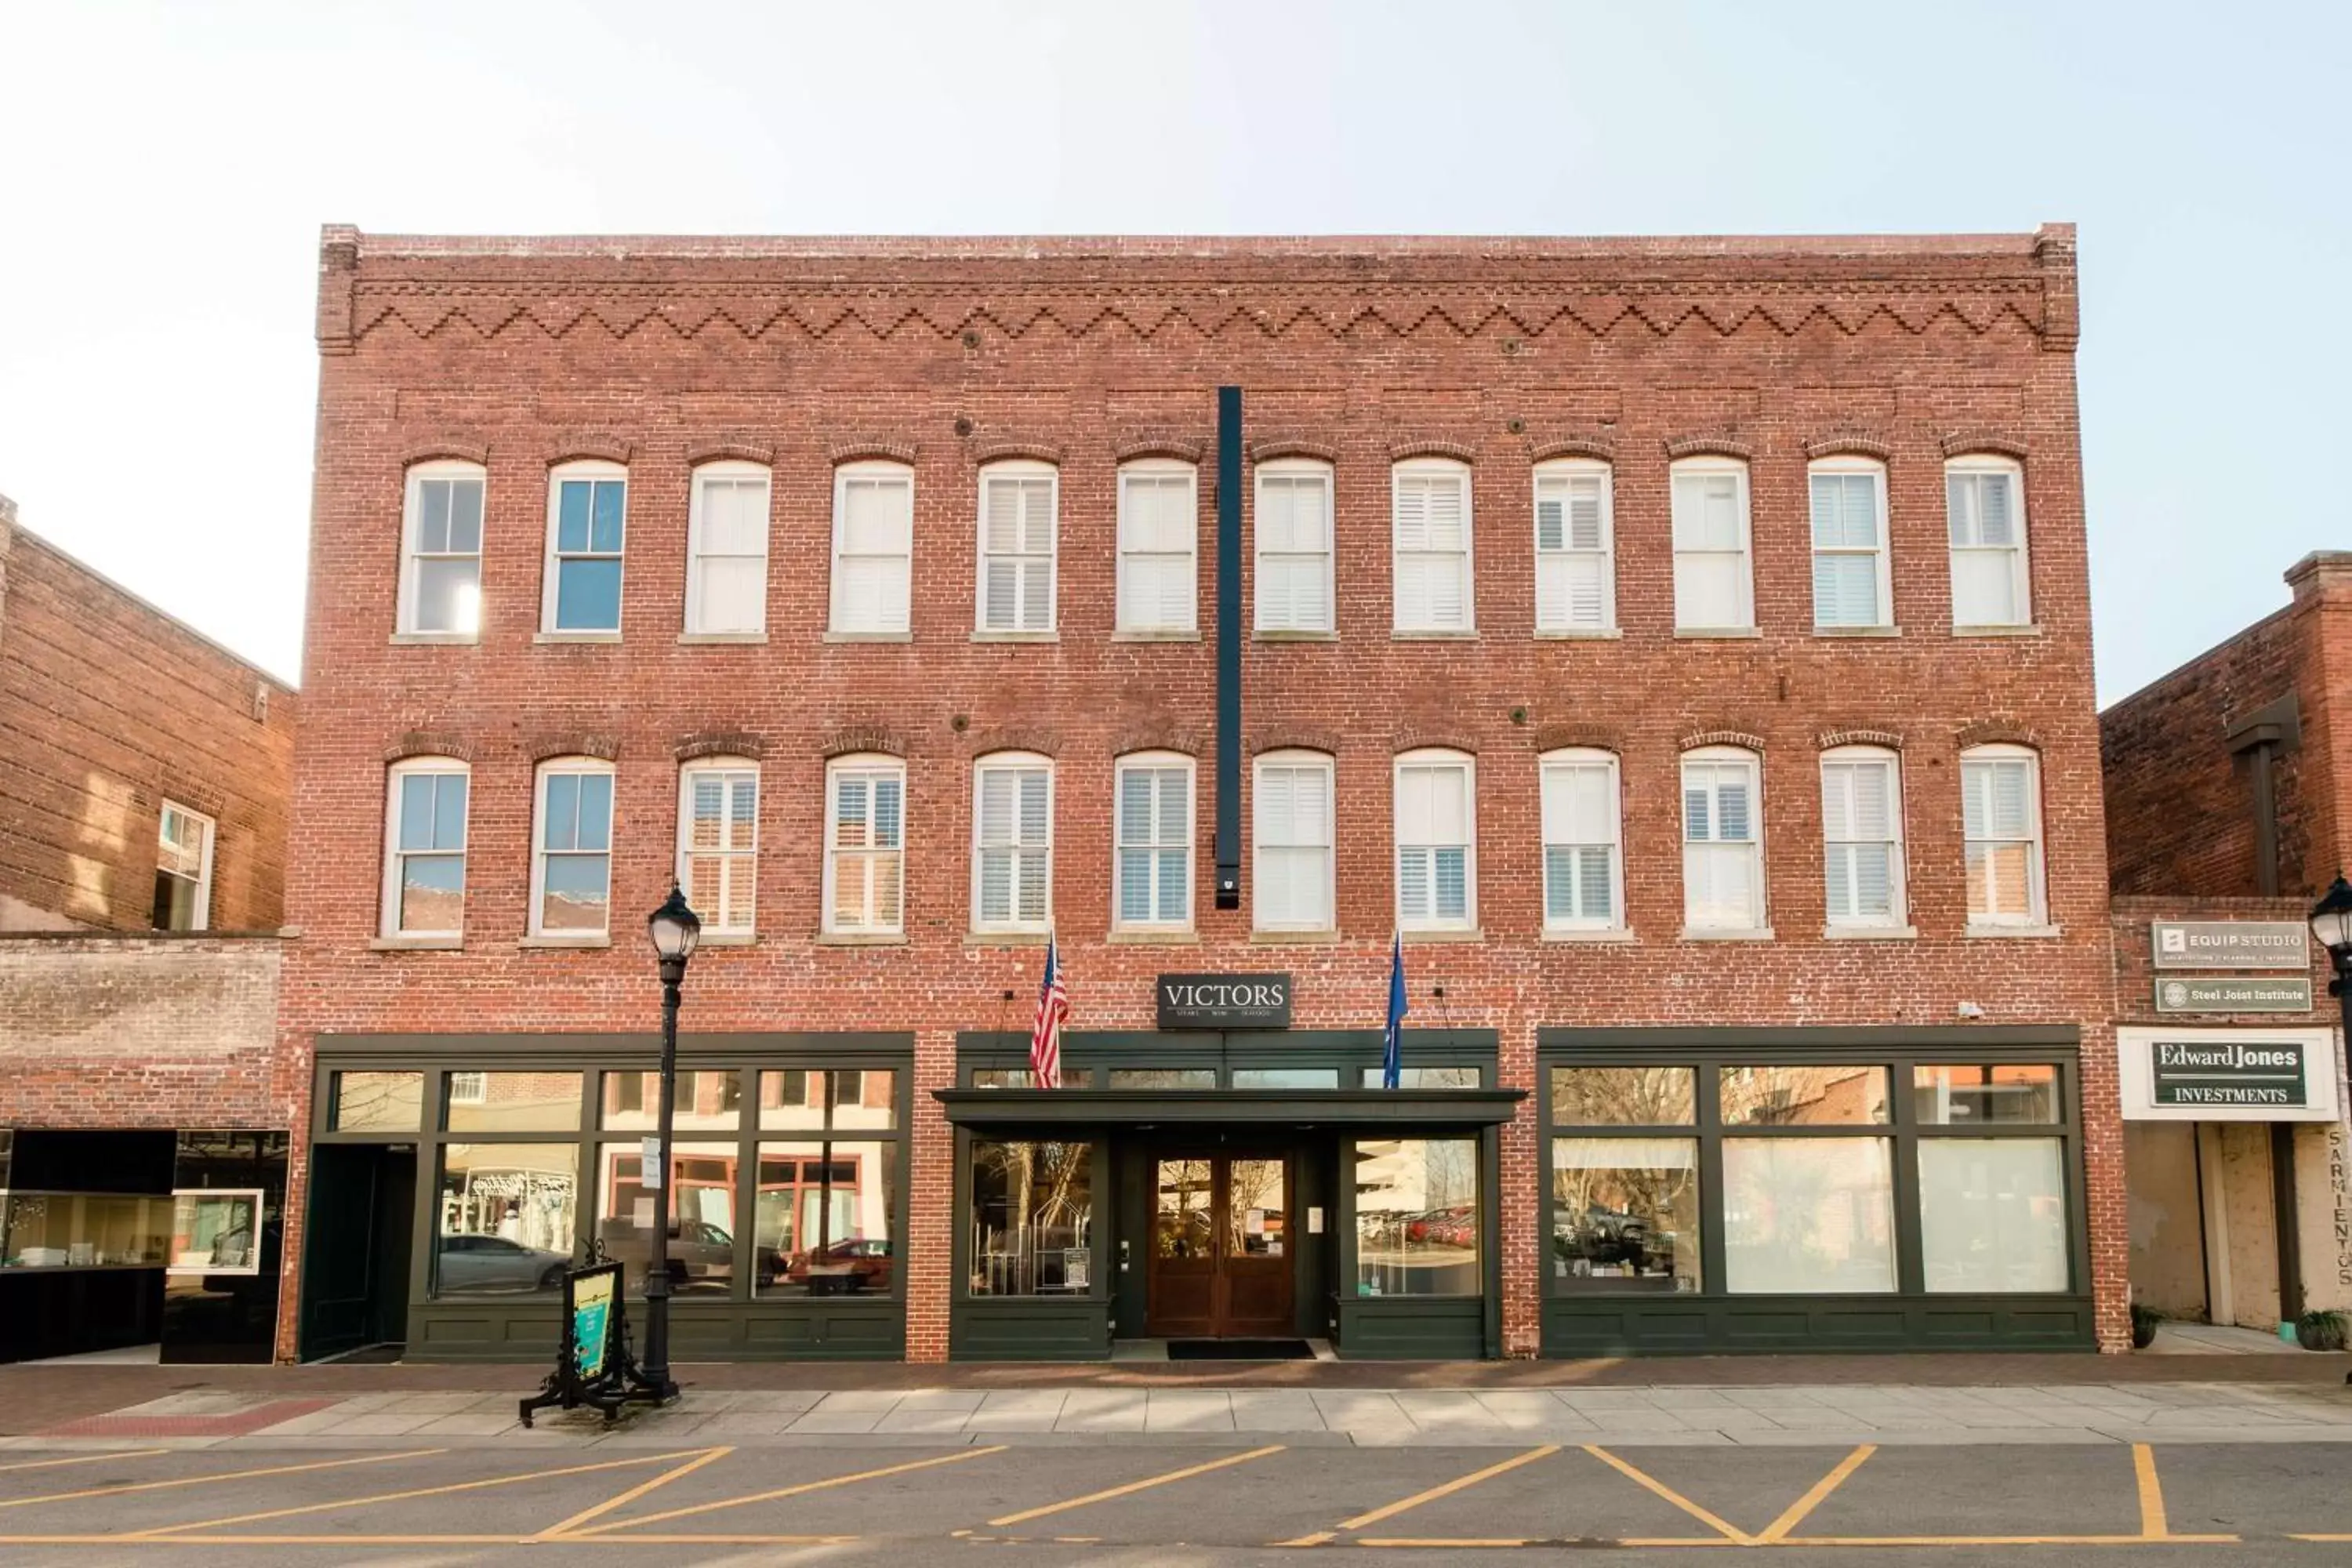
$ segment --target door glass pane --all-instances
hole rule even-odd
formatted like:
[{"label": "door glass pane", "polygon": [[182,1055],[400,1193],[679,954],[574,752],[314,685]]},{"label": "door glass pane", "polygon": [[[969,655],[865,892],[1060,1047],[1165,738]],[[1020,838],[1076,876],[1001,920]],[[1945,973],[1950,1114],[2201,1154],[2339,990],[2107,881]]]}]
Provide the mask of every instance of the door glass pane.
[{"label": "door glass pane", "polygon": [[1164,1160],[1157,1162],[1152,1239],[1153,1257],[1207,1259],[1212,1254],[1213,1208],[1212,1163],[1204,1160]]},{"label": "door glass pane", "polygon": [[1091,1291],[1091,1145],[1079,1142],[975,1142],[972,1146],[968,1292],[972,1296],[1086,1295]]},{"label": "door glass pane", "polygon": [[576,1231],[577,1144],[569,1142],[512,1144],[449,1143],[444,1147],[437,1197],[435,1296],[556,1294],[572,1259]]},{"label": "door glass pane", "polygon": [[1555,1292],[1644,1291],[1694,1293],[1700,1286],[1696,1141],[1686,1139],[1616,1138],[1603,1139],[1555,1138],[1552,1152],[1554,1214],[1550,1271]]},{"label": "door glass pane", "polygon": [[580,1128],[581,1076],[575,1072],[451,1072],[446,1078],[446,1126],[449,1131],[572,1131]]},{"label": "door glass pane", "polygon": [[1726,1289],[1736,1294],[1887,1293],[1895,1290],[1892,1173],[1888,1140],[1882,1138],[1727,1138],[1723,1142]]},{"label": "door glass pane", "polygon": [[1926,1289],[1930,1292],[2063,1292],[2069,1283],[2062,1142],[2056,1138],[1927,1138],[1918,1142],[1922,1239]]},{"label": "door glass pane", "polygon": [[1476,1297],[1483,1292],[1483,1276],[1479,1264],[1480,1217],[1477,1198],[1477,1143],[1465,1139],[1360,1140],[1351,1144],[1355,1198],[1357,1260],[1355,1288],[1359,1297],[1409,1296]]},{"label": "door glass pane", "polygon": [[423,1075],[418,1072],[342,1071],[332,1074],[332,1108],[329,1125],[336,1131],[377,1131],[416,1132],[422,1126]]},{"label": "door glass pane", "polygon": [[760,1145],[755,1207],[755,1272],[759,1295],[888,1296],[897,1283],[892,1217],[897,1208],[898,1148],[893,1142],[766,1142]]},{"label": "door glass pane", "polygon": [[[725,1297],[731,1293],[734,1272],[737,1144],[730,1142],[676,1142],[672,1143],[667,1268],[673,1295]],[[624,1264],[627,1289],[642,1293],[658,1194],[646,1191],[642,1183],[643,1159],[639,1142],[602,1143],[598,1149],[598,1235],[610,1258]]]},{"label": "door glass pane", "polygon": [[[732,1071],[688,1070],[677,1073],[673,1126],[677,1131],[733,1131],[740,1125],[740,1076]],[[614,1131],[655,1131],[658,1122],[660,1076],[656,1070],[604,1073],[602,1090],[601,1127]]]},{"label": "door glass pane", "polygon": [[1720,1068],[1721,1119],[1726,1125],[1788,1125],[1885,1124],[1890,1121],[1887,1068],[1876,1066],[1812,1067],[1773,1065]]},{"label": "door glass pane", "polygon": [[1919,1065],[1914,1068],[1915,1119],[1927,1125],[2049,1124],[2060,1121],[2056,1068],[2049,1064],[2006,1064],[1969,1066]]},{"label": "door glass pane", "polygon": [[1688,1125],[1696,1120],[1695,1069],[1682,1067],[1579,1067],[1550,1069],[1551,1119],[1555,1125]]},{"label": "door glass pane", "polygon": [[1284,1255],[1286,1234],[1286,1176],[1285,1162],[1278,1159],[1235,1159],[1228,1162],[1228,1188],[1225,1248],[1227,1256],[1278,1258]]}]

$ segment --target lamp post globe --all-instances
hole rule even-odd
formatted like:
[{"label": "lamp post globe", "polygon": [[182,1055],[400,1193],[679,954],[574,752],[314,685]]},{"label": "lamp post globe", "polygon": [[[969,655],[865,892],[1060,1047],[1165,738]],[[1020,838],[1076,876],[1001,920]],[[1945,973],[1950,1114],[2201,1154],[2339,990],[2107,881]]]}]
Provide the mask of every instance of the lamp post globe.
[{"label": "lamp post globe", "polygon": [[656,1215],[652,1227],[645,1287],[647,1307],[647,1323],[642,1378],[657,1403],[675,1397],[677,1391],[668,1365],[668,1310],[671,1284],[667,1243],[675,1207],[672,1176],[677,1024],[681,986],[688,963],[698,941],[700,921],[675,881],[667,900],[646,918],[663,990],[663,1019],[656,1160],[641,1186],[654,1190]]}]

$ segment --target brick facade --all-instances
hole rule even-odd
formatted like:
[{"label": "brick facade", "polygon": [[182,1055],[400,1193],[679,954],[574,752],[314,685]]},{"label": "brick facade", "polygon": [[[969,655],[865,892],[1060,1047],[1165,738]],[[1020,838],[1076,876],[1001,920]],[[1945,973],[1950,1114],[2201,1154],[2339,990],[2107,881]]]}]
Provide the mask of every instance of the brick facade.
[{"label": "brick facade", "polygon": [[[950,1133],[930,1092],[952,1083],[957,1030],[1024,1026],[1040,960],[1034,945],[968,941],[973,760],[1011,746],[1056,761],[1055,907],[1077,1028],[1150,1028],[1157,972],[1289,968],[1300,1028],[1378,1028],[1391,933],[1391,765],[1399,750],[1444,743],[1475,754],[1479,935],[1410,947],[1416,1015],[1499,1032],[1503,1083],[1530,1087],[1541,1026],[1951,1024],[1958,1016],[2080,1026],[2101,1341],[2125,1335],[2123,1195],[2108,1019],[2112,978],[2076,418],[2073,231],[2028,236],[1932,239],[1632,241],[478,241],[325,235],[319,305],[321,386],[302,734],[296,767],[283,1036],[289,1079],[303,1079],[321,1032],[650,1030],[658,995],[636,923],[670,883],[679,759],[712,735],[750,737],[761,764],[757,943],[698,955],[687,988],[688,1030],[908,1029],[916,1037],[907,1340],[916,1360],[945,1355],[950,1298]],[[1206,881],[1213,807],[1214,463],[1201,468],[1200,641],[1114,641],[1113,486],[1119,455],[1211,448],[1218,384],[1243,385],[1253,458],[1317,453],[1335,464],[1336,638],[1244,645],[1245,752],[1307,744],[1336,755],[1338,942],[1269,949],[1239,913],[1195,899],[1196,942],[1108,941],[1112,760],[1140,744],[1199,752],[1195,884]],[[1823,940],[1819,749],[1856,731],[1901,747],[1914,939]],[[471,758],[472,800],[462,950],[376,952],[386,759],[422,748]],[[1683,941],[1677,752],[1722,733],[1760,747],[1769,942]],[[844,746],[894,752],[908,762],[908,942],[871,948],[817,942],[824,763]],[[1629,943],[1542,941],[1537,753],[1570,742],[1621,752]],[[534,760],[593,748],[617,764],[611,948],[550,952],[525,945]],[[1966,937],[1958,750],[1982,737],[2024,738],[2042,752],[2051,936]],[[689,463],[708,452],[773,455],[766,638],[752,646],[680,643]],[[1059,462],[1058,637],[1045,645],[973,639],[976,462],[1000,447]],[[459,452],[488,465],[479,643],[417,646],[394,636],[404,465]],[[1439,641],[1391,636],[1389,468],[1400,452],[1452,453],[1473,471],[1476,636]],[[1668,456],[1700,449],[1750,458],[1758,637],[1699,641],[1674,635]],[[1530,461],[1563,452],[1613,456],[1618,637],[1542,641],[1535,636]],[[912,636],[902,643],[825,641],[835,464],[886,452],[915,467]],[[550,462],[591,452],[629,466],[622,640],[585,647],[538,643]],[[1808,451],[1883,452],[1890,480],[1894,637],[1814,636],[1806,498]],[[1951,451],[2024,453],[2034,626],[2024,637],[1953,637],[1942,472]],[[1539,1142],[1532,1098],[1502,1139],[1503,1340],[1510,1354],[1536,1351]]]}]

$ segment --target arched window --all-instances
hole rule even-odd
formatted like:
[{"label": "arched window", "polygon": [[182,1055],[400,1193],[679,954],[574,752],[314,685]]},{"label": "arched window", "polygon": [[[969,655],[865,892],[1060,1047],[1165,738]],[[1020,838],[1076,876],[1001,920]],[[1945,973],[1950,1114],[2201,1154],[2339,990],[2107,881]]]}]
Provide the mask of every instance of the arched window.
[{"label": "arched window", "polygon": [[1906,921],[1903,814],[1899,757],[1893,750],[1871,745],[1848,745],[1827,750],[1821,756],[1827,924],[1833,929],[1900,928]]},{"label": "arched window", "polygon": [[765,465],[733,459],[705,462],[693,471],[689,514],[688,573],[684,630],[690,636],[751,637],[765,633],[771,475]]},{"label": "arched window", "polygon": [[1992,454],[1969,454],[1949,460],[1946,467],[1954,630],[1958,634],[1979,626],[2012,626],[2031,624],[2032,615],[2022,466],[2011,458]]},{"label": "arched window", "polygon": [[1970,926],[2030,927],[2047,923],[2038,755],[2027,746],[1989,743],[1964,751],[1960,758],[1968,893],[1968,920]]},{"label": "arched window", "polygon": [[902,932],[905,840],[905,765],[898,757],[876,753],[837,756],[828,763],[826,773],[827,808],[824,897],[824,929],[829,935],[892,937]]},{"label": "arched window", "polygon": [[1467,753],[1444,749],[1422,749],[1398,754],[1393,764],[1397,924],[1403,931],[1469,930],[1476,927],[1475,762]]},{"label": "arched window", "polygon": [[1545,923],[1552,931],[1611,931],[1623,928],[1619,764],[1615,753],[1597,748],[1564,748],[1545,753],[1539,760]]},{"label": "arched window", "polygon": [[1876,628],[1893,625],[1885,465],[1864,456],[1835,456],[1814,460],[1810,467],[1809,484],[1814,623],[1816,628]]},{"label": "arched window", "polygon": [[419,756],[398,761],[389,767],[381,933],[387,938],[455,939],[462,934],[470,772],[464,761],[442,756]]},{"label": "arched window", "polygon": [[614,823],[614,769],[609,762],[578,755],[542,762],[537,770],[530,934],[533,937],[602,942],[609,933],[611,859]]},{"label": "arched window", "polygon": [[1327,753],[1298,749],[1266,752],[1255,759],[1253,781],[1253,840],[1254,928],[1259,931],[1322,933],[1336,928],[1334,892],[1334,760]]},{"label": "arched window", "polygon": [[412,465],[406,474],[396,631],[412,636],[463,641],[478,637],[481,604],[481,564],[486,472],[478,464],[458,460],[434,460]]},{"label": "arched window", "polygon": [[829,630],[839,637],[902,637],[909,632],[909,591],[914,473],[908,466],[885,459],[841,463],[835,469]]},{"label": "arched window", "polygon": [[1755,627],[1750,540],[1748,464],[1735,458],[1706,456],[1678,459],[1671,467],[1676,630],[1686,632],[1745,632]]},{"label": "arched window", "polygon": [[1190,634],[1197,631],[1197,560],[1199,528],[1196,465],[1165,458],[1128,462],[1118,469],[1116,629],[1128,634]]},{"label": "arched window", "polygon": [[1045,636],[1055,632],[1058,473],[1053,464],[1031,459],[1009,459],[990,464],[981,470],[977,629],[983,634]]},{"label": "arched window", "polygon": [[1684,869],[1686,929],[1699,932],[1753,931],[1765,928],[1760,826],[1760,759],[1755,752],[1733,746],[1709,746],[1685,752],[1681,763],[1684,811]]},{"label": "arched window", "polygon": [[1393,631],[1405,634],[1459,634],[1475,629],[1471,478],[1468,465],[1450,458],[1415,458],[1392,466],[1392,534]]},{"label": "arched window", "polygon": [[979,758],[974,767],[974,812],[972,894],[972,926],[978,931],[1045,931],[1051,928],[1054,828],[1054,764],[1049,757],[1020,752],[1000,752]]},{"label": "arched window", "polygon": [[1183,931],[1192,926],[1193,758],[1175,752],[1146,752],[1128,754],[1117,759],[1113,886],[1113,924],[1119,930]]},{"label": "arched window", "polygon": [[1540,463],[1535,468],[1536,626],[1538,633],[1569,634],[1606,631],[1614,627],[1612,471],[1608,462],[1571,457]]},{"label": "arched window", "polygon": [[758,763],[745,758],[716,756],[688,761],[680,770],[677,877],[707,936],[748,938],[754,932],[759,799]]}]

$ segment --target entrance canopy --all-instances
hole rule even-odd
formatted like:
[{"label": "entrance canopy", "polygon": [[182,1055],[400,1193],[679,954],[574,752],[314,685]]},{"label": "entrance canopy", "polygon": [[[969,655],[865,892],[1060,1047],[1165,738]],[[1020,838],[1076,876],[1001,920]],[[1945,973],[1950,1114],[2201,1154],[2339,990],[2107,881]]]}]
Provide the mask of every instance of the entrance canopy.
[{"label": "entrance canopy", "polygon": [[1387,1126],[1397,1124],[1478,1128],[1508,1122],[1527,1092],[1517,1089],[1301,1090],[1296,1089],[945,1089],[933,1091],[950,1124],[977,1128],[1069,1124],[1127,1126],[1276,1124],[1297,1126]]}]

